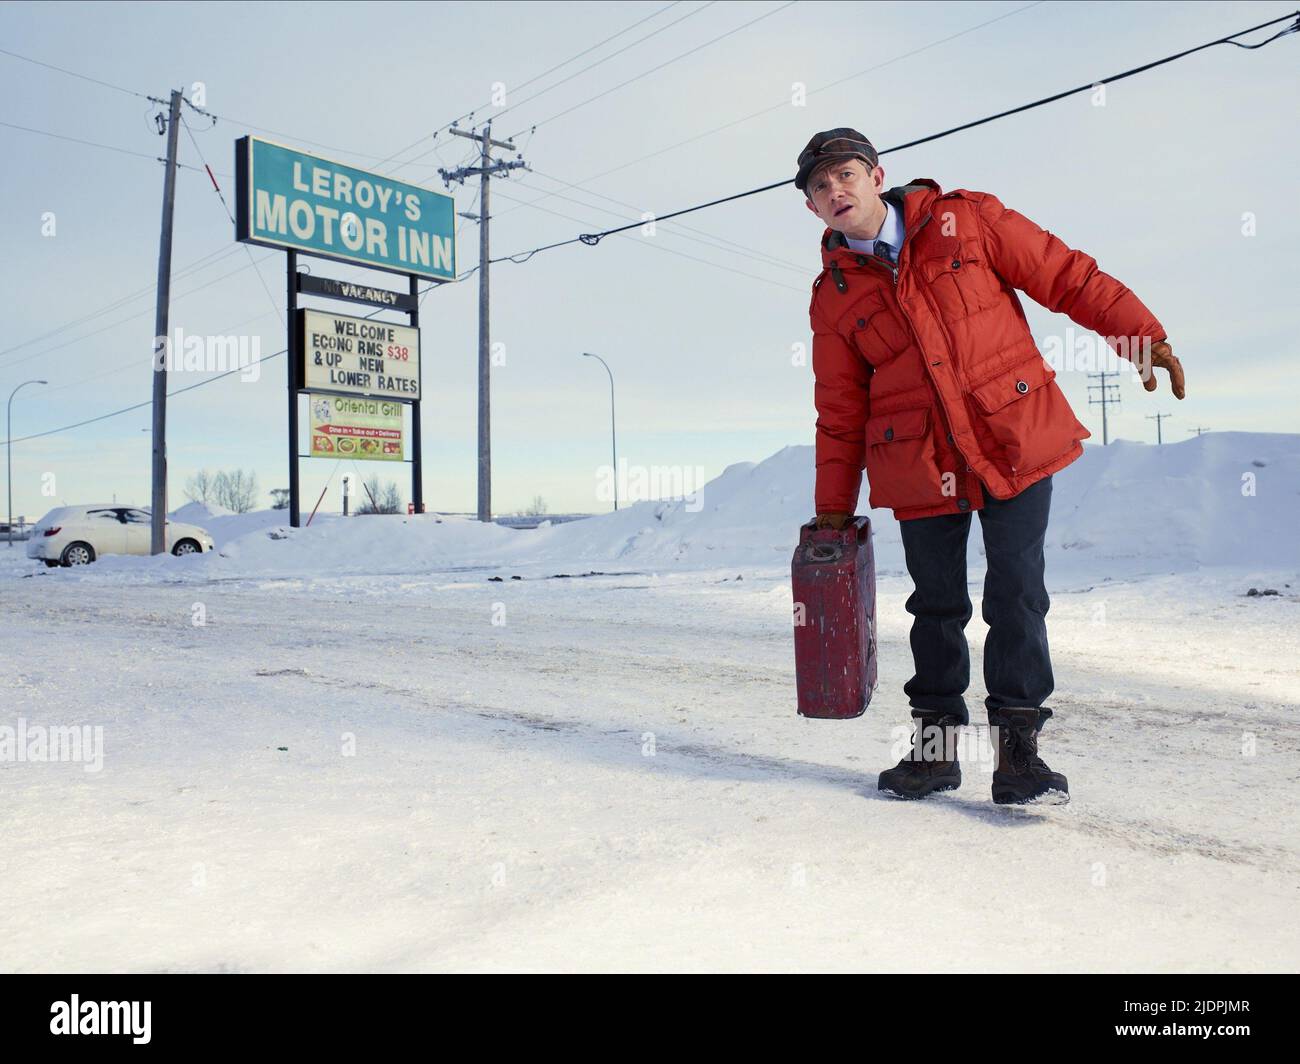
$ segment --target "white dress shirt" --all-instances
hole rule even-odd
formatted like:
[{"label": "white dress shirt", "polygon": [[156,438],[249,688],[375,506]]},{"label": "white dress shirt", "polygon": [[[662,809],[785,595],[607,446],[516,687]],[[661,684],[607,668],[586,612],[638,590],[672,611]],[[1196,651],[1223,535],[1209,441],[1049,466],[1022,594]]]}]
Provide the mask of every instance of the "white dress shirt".
[{"label": "white dress shirt", "polygon": [[904,236],[903,220],[900,213],[889,200],[885,200],[886,215],[879,232],[875,238],[863,240],[845,237],[846,246],[859,253],[875,254],[875,243],[882,240],[893,248],[895,260],[897,258]]}]

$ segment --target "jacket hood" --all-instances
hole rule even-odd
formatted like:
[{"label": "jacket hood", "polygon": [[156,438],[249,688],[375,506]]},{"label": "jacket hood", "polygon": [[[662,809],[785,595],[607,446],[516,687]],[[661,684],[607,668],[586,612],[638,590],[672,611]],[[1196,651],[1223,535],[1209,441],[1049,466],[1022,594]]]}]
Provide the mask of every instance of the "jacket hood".
[{"label": "jacket hood", "polygon": [[[935,180],[918,178],[906,184],[890,188],[881,194],[881,198],[891,202],[902,214],[905,234],[909,235],[913,229],[925,216],[934,200],[943,192]],[[857,255],[846,246],[844,235],[838,231],[827,227],[824,231],[821,241],[821,251],[824,270],[839,261],[841,256]]]}]

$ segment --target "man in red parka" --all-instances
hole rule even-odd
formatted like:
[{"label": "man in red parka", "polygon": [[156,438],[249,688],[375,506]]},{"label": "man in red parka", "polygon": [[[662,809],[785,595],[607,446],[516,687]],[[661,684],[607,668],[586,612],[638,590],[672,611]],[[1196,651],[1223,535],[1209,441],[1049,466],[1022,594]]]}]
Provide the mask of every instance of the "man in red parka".
[{"label": "man in red parka", "polygon": [[928,178],[886,190],[876,151],[866,137],[849,127],[817,133],[799,155],[796,185],[826,227],[821,246],[823,269],[814,284],[810,310],[817,417],[815,501],[818,527],[842,528],[856,509],[864,468],[872,507],[890,507],[899,521],[907,567],[916,588],[905,605],[914,618],[910,638],[916,673],[904,686],[916,725],[911,752],[879,777],[881,791],[912,799],[960,785],[955,729],[968,723],[969,648],[963,632],[973,613],[967,589],[966,549],[972,512],[979,511],[987,563],[981,614],[990,627],[984,650],[986,706],[997,753],[992,789],[995,803],[1067,802],[1067,779],[1047,766],[1038,754],[1038,734],[1053,711],[1042,705],[1054,688],[1045,621],[1044,546],[1053,474],[1077,459],[1090,432],[1075,417],[1030,332],[1016,289],[1104,337],[1117,353],[1137,363],[1147,391],[1157,388],[1153,367],[1166,369],[1176,398],[1184,398],[1183,374],[1162,326],[1136,296],[1094,262],[988,194],[961,189],[944,192]]}]

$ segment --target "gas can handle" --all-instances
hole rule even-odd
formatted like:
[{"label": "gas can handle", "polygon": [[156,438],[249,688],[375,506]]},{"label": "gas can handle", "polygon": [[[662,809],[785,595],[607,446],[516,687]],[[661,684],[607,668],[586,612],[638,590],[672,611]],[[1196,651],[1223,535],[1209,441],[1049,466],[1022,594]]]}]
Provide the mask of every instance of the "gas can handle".
[{"label": "gas can handle", "polygon": [[816,529],[816,517],[802,525],[800,531],[800,542],[806,542],[815,536],[817,540],[825,542],[842,541],[854,539],[860,542],[869,536],[871,528],[870,518],[866,516],[853,516],[842,530],[837,531],[831,528]]}]

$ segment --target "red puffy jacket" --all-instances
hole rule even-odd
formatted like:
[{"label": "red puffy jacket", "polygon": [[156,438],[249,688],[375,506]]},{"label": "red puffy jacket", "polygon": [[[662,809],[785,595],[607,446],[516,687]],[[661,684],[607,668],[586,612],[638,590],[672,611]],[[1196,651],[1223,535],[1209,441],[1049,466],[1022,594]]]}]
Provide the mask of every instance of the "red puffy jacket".
[{"label": "red puffy jacket", "polygon": [[822,240],[823,270],[814,283],[811,307],[816,410],[816,511],[854,513],[865,467],[872,507],[890,507],[899,520],[981,509],[985,490],[1002,500],[1078,459],[1090,431],[1077,420],[1033,338],[1015,289],[1104,337],[1120,355],[1133,356],[1140,340],[1166,340],[1165,331],[1143,303],[1119,281],[1099,270],[1093,257],[1071,248],[989,194],[960,189],[943,194],[935,181],[920,179],[884,193],[902,213],[905,235],[896,268],[876,256],[853,252],[838,232],[827,229]]}]

